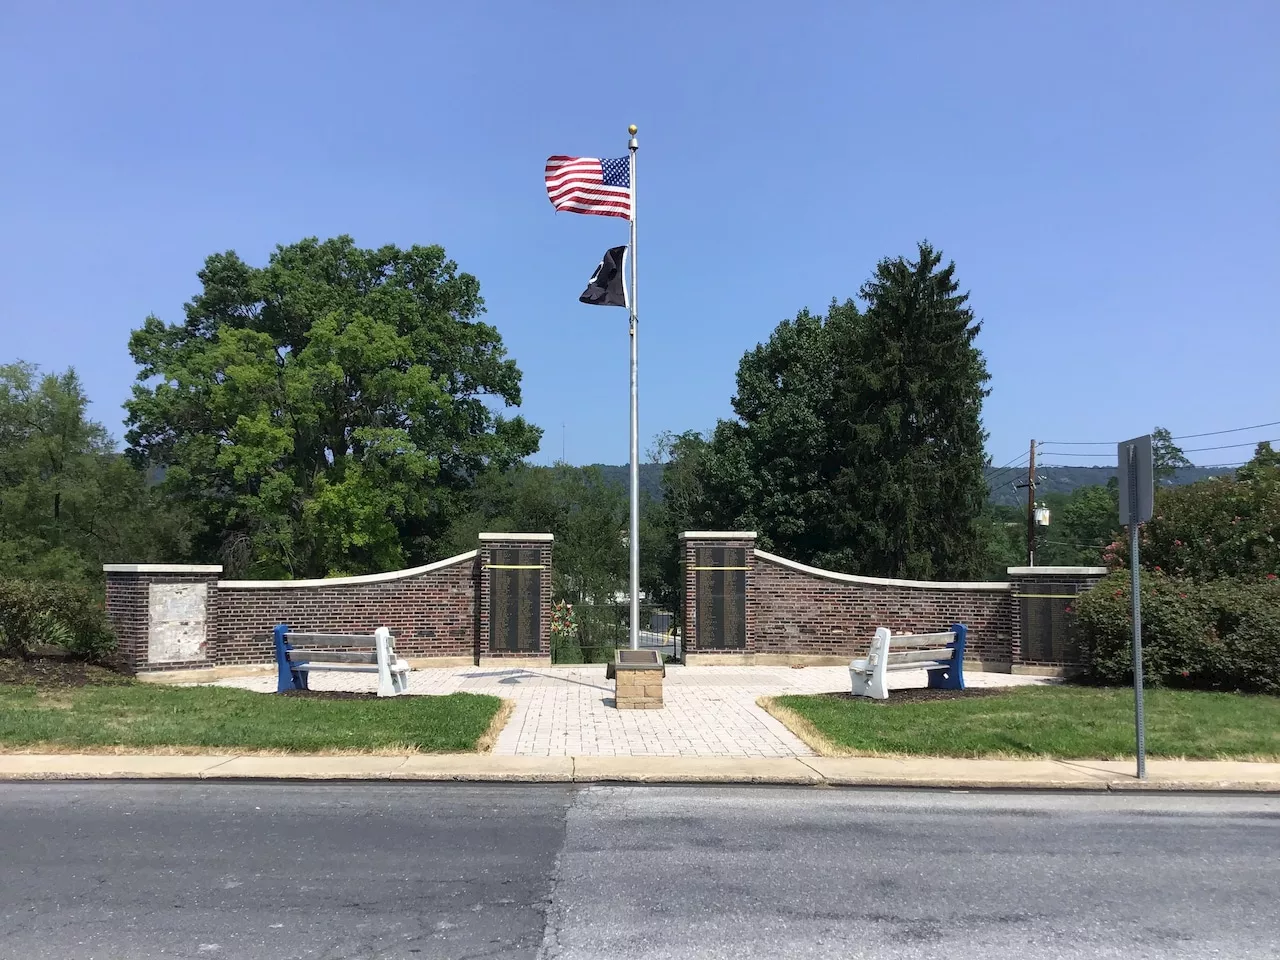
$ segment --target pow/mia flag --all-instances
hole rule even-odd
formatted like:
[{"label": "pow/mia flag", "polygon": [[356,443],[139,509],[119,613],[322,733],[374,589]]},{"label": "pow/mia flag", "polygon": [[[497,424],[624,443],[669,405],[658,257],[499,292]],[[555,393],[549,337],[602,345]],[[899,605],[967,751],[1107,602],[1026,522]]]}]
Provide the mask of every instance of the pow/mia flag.
[{"label": "pow/mia flag", "polygon": [[580,302],[593,305],[628,307],[627,293],[624,281],[627,246],[619,246],[608,249],[591,277],[586,289],[579,298]]}]

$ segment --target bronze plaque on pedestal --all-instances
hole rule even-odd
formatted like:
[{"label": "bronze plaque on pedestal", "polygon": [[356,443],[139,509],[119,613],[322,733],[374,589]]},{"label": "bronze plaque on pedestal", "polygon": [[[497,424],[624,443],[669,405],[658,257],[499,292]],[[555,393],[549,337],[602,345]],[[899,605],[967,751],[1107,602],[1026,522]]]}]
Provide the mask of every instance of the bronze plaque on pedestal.
[{"label": "bronze plaque on pedestal", "polygon": [[696,613],[696,649],[743,649],[746,645],[746,582],[747,564],[746,549],[739,547],[697,547],[694,552],[697,600]]},{"label": "bronze plaque on pedestal", "polygon": [[492,549],[489,564],[489,647],[491,652],[539,652],[540,644],[542,566],[539,549],[508,549]]}]

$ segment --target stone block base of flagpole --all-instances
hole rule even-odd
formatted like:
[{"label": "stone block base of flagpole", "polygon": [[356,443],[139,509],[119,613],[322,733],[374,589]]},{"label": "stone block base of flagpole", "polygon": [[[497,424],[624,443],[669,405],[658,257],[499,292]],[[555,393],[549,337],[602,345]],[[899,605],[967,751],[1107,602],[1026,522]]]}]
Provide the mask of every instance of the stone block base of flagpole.
[{"label": "stone block base of flagpole", "polygon": [[519,757],[465,754],[393,756],[262,756],[221,753],[196,755],[60,754],[0,754],[0,781],[84,780],[423,781],[600,783],[775,784],[860,787],[1118,792],[1142,791],[1257,792],[1280,794],[1280,763],[1149,760],[1145,781],[1134,777],[1132,761],[985,760],[975,759],[917,758],[611,757],[607,756]]},{"label": "stone block base of flagpole", "polygon": [[615,692],[614,705],[618,710],[659,709],[663,708],[663,683],[665,667],[655,650],[627,650],[615,651],[615,661],[607,666],[606,677],[615,680]]}]

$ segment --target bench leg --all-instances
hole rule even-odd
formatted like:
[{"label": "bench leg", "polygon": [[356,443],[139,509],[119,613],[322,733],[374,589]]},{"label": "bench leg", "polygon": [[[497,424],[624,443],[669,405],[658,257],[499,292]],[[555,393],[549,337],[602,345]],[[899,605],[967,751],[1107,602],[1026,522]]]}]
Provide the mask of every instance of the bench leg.
[{"label": "bench leg", "polygon": [[379,664],[379,684],[377,694],[380,697],[388,697],[395,696],[400,692],[397,688],[393,674],[386,664]]},{"label": "bench leg", "polygon": [[277,692],[284,692],[290,690],[303,690],[308,689],[306,672],[293,669],[288,658],[288,653],[292,646],[287,641],[288,625],[281,624],[275,627],[273,633],[273,640],[277,663]]},{"label": "bench leg", "polygon": [[943,667],[929,668],[928,673],[928,688],[935,689],[959,690],[964,689],[963,685],[962,668],[958,669],[954,665],[949,664]]},{"label": "bench leg", "polygon": [[873,669],[867,672],[858,672],[851,670],[852,690],[853,695],[882,700],[888,699],[888,694],[884,670]]},{"label": "bench leg", "polygon": [[870,695],[868,687],[869,674],[851,670],[851,689],[852,695],[865,697]]},{"label": "bench leg", "polygon": [[889,697],[886,680],[886,673],[884,668],[874,670],[869,679],[867,695],[874,699],[883,700],[887,700]]},{"label": "bench leg", "polygon": [[389,697],[396,696],[399,692],[394,678],[392,656],[389,630],[385,627],[378,627],[375,631],[375,645],[378,673],[378,685],[377,696],[382,697]]},{"label": "bench leg", "polygon": [[928,686],[934,689],[965,690],[963,670],[964,656],[967,644],[967,627],[962,624],[952,624],[951,630],[956,638],[950,645],[954,651],[951,662],[929,670],[928,675]]}]

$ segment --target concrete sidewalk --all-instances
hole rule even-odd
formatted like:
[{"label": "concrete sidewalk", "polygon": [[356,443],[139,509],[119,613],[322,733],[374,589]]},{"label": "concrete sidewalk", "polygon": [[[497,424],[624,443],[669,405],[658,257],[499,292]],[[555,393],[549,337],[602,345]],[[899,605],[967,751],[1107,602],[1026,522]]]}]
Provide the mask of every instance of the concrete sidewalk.
[{"label": "concrete sidewalk", "polygon": [[824,786],[876,786],[969,789],[1060,789],[1102,791],[1163,790],[1280,792],[1280,763],[1150,760],[1147,781],[1136,780],[1133,761],[996,760],[925,758],[902,759],[797,757],[793,758],[580,757],[519,757],[469,754],[390,756],[321,756],[29,754],[0,754],[0,781],[35,780],[147,779],[300,781],[305,780],[697,783],[712,784],[794,784]]}]

